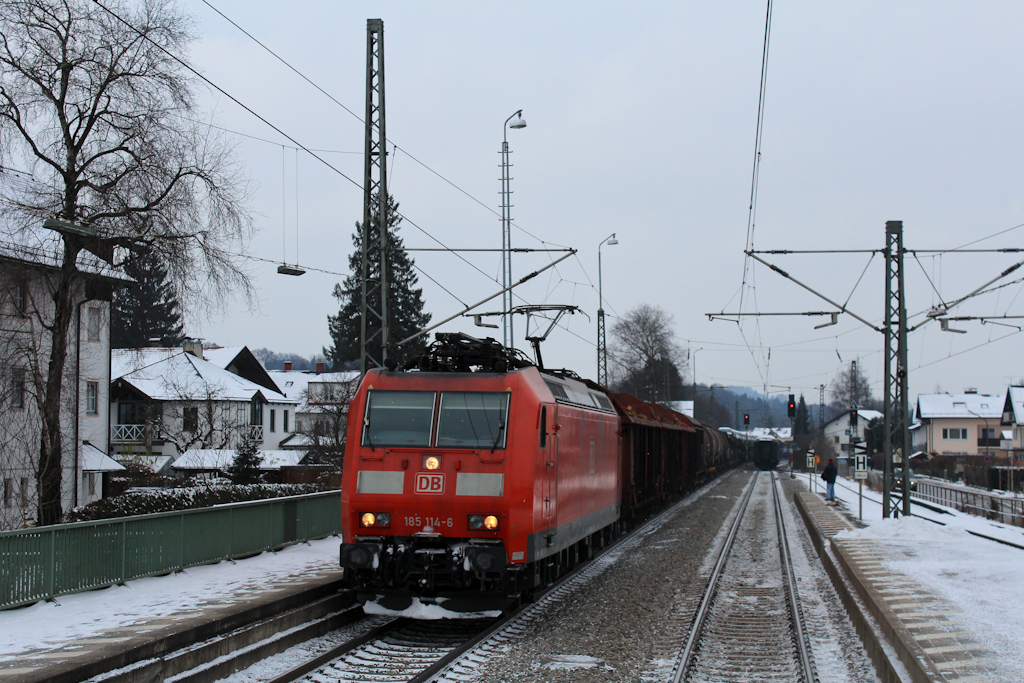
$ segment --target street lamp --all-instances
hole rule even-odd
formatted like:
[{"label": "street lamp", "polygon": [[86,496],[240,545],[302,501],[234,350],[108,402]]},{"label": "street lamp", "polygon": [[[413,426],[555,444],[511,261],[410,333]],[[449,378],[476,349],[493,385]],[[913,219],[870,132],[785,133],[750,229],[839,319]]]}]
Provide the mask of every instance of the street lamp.
[{"label": "street lamp", "polygon": [[598,266],[599,296],[597,354],[597,383],[603,386],[607,385],[607,353],[605,331],[605,323],[603,305],[602,274],[601,269],[601,247],[606,244],[613,246],[618,244],[616,233],[612,234],[600,242],[598,246]]},{"label": "street lamp", "polygon": [[[510,231],[511,216],[509,164],[509,149],[507,141],[507,128],[521,129],[526,127],[526,123],[522,116],[522,110],[518,110],[505,121],[503,128],[502,163],[501,215],[502,225],[502,288],[509,288],[512,283]],[[511,313],[513,306],[513,295],[510,288],[503,295],[503,343],[506,348],[513,348],[513,323]],[[508,125],[513,118],[517,120]]]},{"label": "street lamp", "polygon": [[985,424],[984,433],[984,454],[987,456],[991,455],[989,447],[989,424],[988,419],[965,407],[965,410],[972,415],[983,420]]}]

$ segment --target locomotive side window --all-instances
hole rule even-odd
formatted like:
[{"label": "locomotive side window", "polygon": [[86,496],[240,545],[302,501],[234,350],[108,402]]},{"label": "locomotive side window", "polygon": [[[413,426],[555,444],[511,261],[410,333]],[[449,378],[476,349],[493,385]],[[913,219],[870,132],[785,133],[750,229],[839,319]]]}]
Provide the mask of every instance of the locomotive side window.
[{"label": "locomotive side window", "polygon": [[362,438],[362,446],[389,446],[429,447],[435,398],[435,392],[389,391],[369,391]]},{"label": "locomotive side window", "polygon": [[546,448],[547,415],[547,406],[542,406],[540,422],[540,448]]},{"label": "locomotive side window", "polygon": [[504,449],[506,441],[506,431],[509,393],[442,392],[436,443],[438,447]]}]

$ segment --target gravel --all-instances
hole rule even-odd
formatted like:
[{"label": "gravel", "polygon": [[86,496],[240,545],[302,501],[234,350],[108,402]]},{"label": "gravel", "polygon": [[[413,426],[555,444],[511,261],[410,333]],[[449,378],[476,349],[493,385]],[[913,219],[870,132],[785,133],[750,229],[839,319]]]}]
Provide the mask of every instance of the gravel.
[{"label": "gravel", "polygon": [[[750,472],[738,471],[726,475],[689,497],[676,511],[603,570],[546,606],[543,616],[533,618],[529,626],[507,637],[501,645],[477,652],[445,679],[511,682],[663,681],[671,678],[673,661],[685,639],[700,593],[708,577],[734,507],[750,478]],[[792,549],[818,670],[822,681],[878,681],[851,625],[790,503],[786,515]]]}]

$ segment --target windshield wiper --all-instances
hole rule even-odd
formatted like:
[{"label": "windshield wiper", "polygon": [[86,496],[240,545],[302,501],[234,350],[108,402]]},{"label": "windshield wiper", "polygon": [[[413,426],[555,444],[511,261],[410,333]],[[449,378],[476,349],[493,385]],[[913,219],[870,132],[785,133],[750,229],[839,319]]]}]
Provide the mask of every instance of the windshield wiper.
[{"label": "windshield wiper", "polygon": [[493,453],[496,449],[501,439],[502,433],[505,426],[503,422],[499,421],[498,428],[495,440],[493,444],[490,452]]},{"label": "windshield wiper", "polygon": [[370,420],[368,415],[364,421],[364,425],[367,444],[370,446],[372,452],[375,452],[375,449],[372,440],[370,429]]}]

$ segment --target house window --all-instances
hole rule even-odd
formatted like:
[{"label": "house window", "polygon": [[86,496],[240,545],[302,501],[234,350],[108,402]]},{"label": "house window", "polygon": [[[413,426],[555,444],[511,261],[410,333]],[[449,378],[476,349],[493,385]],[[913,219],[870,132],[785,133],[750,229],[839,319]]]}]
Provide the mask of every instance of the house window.
[{"label": "house window", "polygon": [[91,472],[82,472],[82,486],[88,495],[95,495],[96,491],[96,474]]},{"label": "house window", "polygon": [[289,410],[284,410],[283,412],[282,431],[286,433],[289,431]]},{"label": "house window", "polygon": [[250,425],[263,425],[263,420],[262,405],[258,399],[254,398],[251,403]]},{"label": "house window", "polygon": [[186,406],[183,411],[183,427],[184,431],[192,433],[197,432],[199,427],[198,408],[197,406]]},{"label": "house window", "polygon": [[835,441],[836,444],[840,443],[840,438],[838,435],[834,437]]},{"label": "house window", "polygon": [[87,310],[87,340],[93,342],[100,341],[101,315],[101,309],[97,307],[89,307]]},{"label": "house window", "polygon": [[6,478],[4,481],[3,495],[4,505],[5,508],[9,508],[13,506],[14,483],[12,478]]},{"label": "house window", "polygon": [[23,476],[20,480],[20,491],[21,507],[27,508],[29,504],[29,478]]},{"label": "house window", "polygon": [[942,438],[945,440],[965,440],[968,438],[967,434],[968,430],[965,428],[944,428],[942,431]]},{"label": "house window", "polygon": [[276,412],[273,408],[269,412],[269,429],[271,433],[276,432]]},{"label": "house window", "polygon": [[86,413],[90,415],[98,415],[98,393],[99,383],[94,381],[88,381],[86,384],[86,397],[85,404]]},{"label": "house window", "polygon": [[12,368],[12,383],[11,390],[12,402],[11,407],[21,409],[25,408],[26,380],[26,368]]},{"label": "house window", "polygon": [[25,316],[28,311],[28,283],[26,279],[18,279],[13,285],[11,290],[12,298],[12,302],[15,314]]}]

